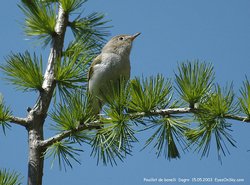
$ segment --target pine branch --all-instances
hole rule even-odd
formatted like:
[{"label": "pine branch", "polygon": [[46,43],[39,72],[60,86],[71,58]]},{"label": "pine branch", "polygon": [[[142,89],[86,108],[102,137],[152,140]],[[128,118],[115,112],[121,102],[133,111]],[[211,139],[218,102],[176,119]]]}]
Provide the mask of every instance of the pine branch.
[{"label": "pine branch", "polygon": [[[95,129],[98,127],[100,127],[100,124],[103,124],[99,121],[96,121],[85,124],[83,124],[72,130],[67,130],[60,133],[56,135],[41,142],[40,145],[42,147],[47,147],[68,137],[72,135],[73,133],[78,132],[85,130],[90,130]],[[155,116],[160,116],[158,115],[165,116],[176,114],[187,114],[192,113],[199,112],[199,109],[197,109],[186,107],[182,107],[184,108],[172,108],[164,109],[154,110],[147,112],[141,112],[128,114],[131,119],[142,117]],[[223,116],[225,117],[223,118],[234,120],[245,122],[249,122],[250,124],[250,119],[246,117],[237,115],[228,114]],[[104,118],[107,119],[111,119],[109,118]]]},{"label": "pine branch", "polygon": [[101,122],[99,121],[93,121],[95,122],[91,122],[87,124],[83,124],[72,130],[67,130],[60,133],[54,136],[40,142],[40,146],[45,148],[50,146],[55,143],[60,141],[72,135],[73,133],[78,132],[85,130],[89,130],[96,129],[98,127],[100,127]]},{"label": "pine branch", "polygon": [[23,118],[12,116],[9,118],[11,123],[12,123],[26,127],[28,122],[27,118]]}]

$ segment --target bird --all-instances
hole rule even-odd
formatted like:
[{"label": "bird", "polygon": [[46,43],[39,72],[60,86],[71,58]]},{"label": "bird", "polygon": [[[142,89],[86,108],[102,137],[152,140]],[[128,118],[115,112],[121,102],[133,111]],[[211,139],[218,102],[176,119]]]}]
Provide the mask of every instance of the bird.
[{"label": "bird", "polygon": [[102,49],[100,54],[93,60],[90,66],[88,73],[88,90],[91,97],[91,103],[92,111],[95,115],[99,114],[106,99],[102,96],[110,92],[109,89],[112,89],[111,84],[117,84],[122,77],[126,83],[130,78],[130,73],[131,69],[130,62],[130,53],[132,48],[133,42],[141,33],[139,32],[133,35],[123,34],[115,36],[106,43]]}]

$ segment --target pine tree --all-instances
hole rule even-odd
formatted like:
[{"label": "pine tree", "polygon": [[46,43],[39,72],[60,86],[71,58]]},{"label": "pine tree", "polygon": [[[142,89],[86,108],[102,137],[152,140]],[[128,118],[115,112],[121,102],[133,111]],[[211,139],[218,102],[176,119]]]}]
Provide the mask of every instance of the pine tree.
[{"label": "pine tree", "polygon": [[[201,156],[206,156],[209,152],[212,138],[215,138],[218,159],[227,154],[229,145],[236,146],[235,141],[231,135],[231,125],[230,120],[235,120],[243,122],[250,122],[250,84],[248,78],[244,80],[240,93],[241,97],[235,97],[232,85],[221,87],[214,82],[215,76],[212,64],[201,61],[188,61],[180,63],[173,82],[161,75],[131,79],[127,85],[121,81],[119,91],[113,90],[113,97],[106,96],[107,103],[103,109],[103,115],[98,119],[92,114],[88,99],[86,76],[91,60],[99,53],[108,34],[108,27],[104,15],[99,13],[93,13],[84,17],[80,14],[75,16],[86,0],[22,0],[19,6],[25,16],[24,31],[26,35],[38,40],[42,47],[50,47],[50,53],[47,63],[40,57],[27,51],[23,53],[12,53],[6,57],[6,61],[0,68],[6,77],[7,81],[21,91],[34,91],[37,100],[33,107],[28,108],[27,118],[15,117],[1,96],[0,101],[0,124],[4,133],[13,124],[19,125],[27,130],[29,151],[28,162],[28,175],[27,180],[29,185],[42,185],[44,157],[48,156],[58,160],[60,168],[68,166],[72,167],[72,160],[80,163],[77,157],[81,151],[82,144],[89,144],[92,148],[91,155],[96,157],[99,163],[115,165],[118,160],[123,160],[132,153],[133,143],[138,142],[136,134],[151,129],[154,133],[146,140],[145,147],[152,146],[158,156],[162,155],[169,159],[180,157],[180,150],[193,149],[201,152]],[[54,136],[44,139],[44,125],[49,116],[53,121],[53,128],[56,132]],[[14,185],[19,183],[18,174],[2,170],[0,174],[0,180],[12,175]],[[72,30],[74,37],[70,43],[65,45],[65,34],[68,29]]]}]

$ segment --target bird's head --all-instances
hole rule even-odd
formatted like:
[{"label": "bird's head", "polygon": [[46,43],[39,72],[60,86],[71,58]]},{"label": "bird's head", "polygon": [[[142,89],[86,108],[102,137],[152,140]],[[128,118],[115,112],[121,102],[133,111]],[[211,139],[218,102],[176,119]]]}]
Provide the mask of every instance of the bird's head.
[{"label": "bird's head", "polygon": [[126,34],[116,36],[111,39],[104,47],[102,50],[102,52],[107,53],[113,53],[121,55],[129,55],[132,47],[132,44],[135,38],[141,34],[139,33],[137,33],[133,35],[124,35]]}]

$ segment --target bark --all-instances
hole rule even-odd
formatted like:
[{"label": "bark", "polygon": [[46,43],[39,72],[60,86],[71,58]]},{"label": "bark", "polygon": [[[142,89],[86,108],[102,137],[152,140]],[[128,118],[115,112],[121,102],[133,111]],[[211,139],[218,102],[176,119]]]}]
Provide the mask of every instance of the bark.
[{"label": "bark", "polygon": [[26,127],[27,125],[27,118],[23,118],[11,116],[10,118],[10,122],[12,123]]},{"label": "bark", "polygon": [[29,156],[28,161],[28,185],[42,185],[43,169],[44,160],[43,155],[44,151],[42,147],[39,147],[39,142],[43,140],[43,129],[44,119],[41,115],[40,118],[33,110],[30,114],[30,120],[29,127],[27,127],[28,133]]},{"label": "bark", "polygon": [[55,77],[55,68],[56,62],[60,62],[61,55],[63,47],[64,40],[66,28],[68,23],[68,16],[61,7],[59,7],[58,16],[56,25],[55,30],[55,35],[53,35],[53,40],[51,49],[46,70],[42,87],[43,88],[40,92],[37,102],[33,108],[29,111],[28,118],[28,123],[26,126],[28,133],[29,154],[28,169],[28,185],[42,185],[44,159],[43,155],[46,148],[39,144],[44,140],[43,132],[43,128],[44,124],[51,101],[56,85]]}]

